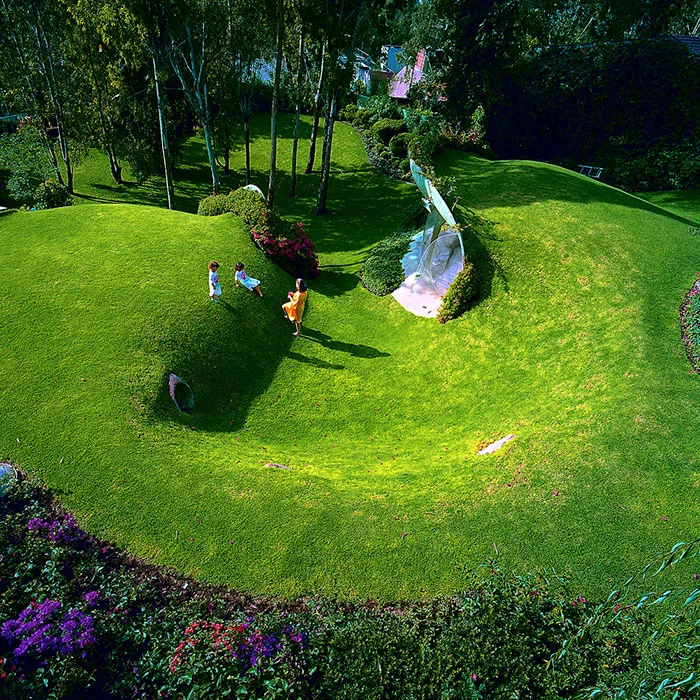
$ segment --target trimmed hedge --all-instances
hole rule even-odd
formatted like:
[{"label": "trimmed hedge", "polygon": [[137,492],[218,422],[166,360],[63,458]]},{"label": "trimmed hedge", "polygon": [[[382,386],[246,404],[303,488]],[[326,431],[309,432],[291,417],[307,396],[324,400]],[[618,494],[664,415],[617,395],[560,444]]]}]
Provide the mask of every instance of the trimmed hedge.
[{"label": "trimmed hedge", "polygon": [[391,139],[398,134],[406,131],[407,129],[403,119],[380,119],[373,124],[372,129],[374,133],[378,136],[385,145],[388,145]]},{"label": "trimmed hedge", "polygon": [[375,246],[363,267],[361,275],[361,280],[364,287],[377,296],[386,296],[402,285],[405,278],[402,261],[409,249],[410,243],[417,231],[404,231],[395,233]]},{"label": "trimmed hedge", "polygon": [[440,323],[444,323],[461,315],[472,306],[478,295],[478,278],[473,264],[467,260],[464,269],[459,272],[455,278],[444,296],[436,317]]},{"label": "trimmed hedge", "polygon": [[216,216],[233,212],[232,204],[229,195],[221,194],[216,194],[205,198],[199,202],[197,214],[204,216]]}]

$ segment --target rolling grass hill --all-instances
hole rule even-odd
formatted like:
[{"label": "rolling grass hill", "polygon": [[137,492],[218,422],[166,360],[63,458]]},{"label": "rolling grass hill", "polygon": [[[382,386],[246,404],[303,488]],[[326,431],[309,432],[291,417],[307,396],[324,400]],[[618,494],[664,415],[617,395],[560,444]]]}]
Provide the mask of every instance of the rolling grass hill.
[{"label": "rolling grass hill", "polygon": [[[322,275],[312,283],[302,338],[294,340],[278,309],[293,281],[257,252],[234,217],[207,218],[145,206],[159,203],[148,185],[113,188],[87,167],[77,180],[78,191],[91,197],[142,203],[86,206],[0,217],[3,325],[0,341],[0,456],[43,476],[91,531],[110,538],[144,556],[199,577],[250,591],[291,595],[317,590],[342,596],[417,597],[458,589],[463,565],[476,566],[496,554],[507,568],[570,567],[579,588],[603,592],[663,548],[696,535],[700,504],[700,377],[691,373],[678,333],[678,305],[700,271],[700,240],[687,236],[687,218],[554,166],[528,162],[489,162],[450,151],[437,162],[438,173],[456,177],[460,203],[494,223],[489,236],[467,238],[466,247],[486,276],[488,295],[473,311],[446,325],[414,317],[389,298],[375,298],[360,286],[357,272],[370,247],[394,229],[405,209],[418,202],[417,189],[371,172],[355,132],[339,125],[329,215],[319,220],[310,214],[318,175],[301,177],[298,199],[286,198],[283,173],[277,203],[283,214],[301,219],[321,251]],[[165,390],[165,373],[173,370],[192,384],[198,403],[193,416],[178,415]],[[233,286],[233,263],[240,258],[263,283],[264,300]],[[206,263],[219,259],[226,306],[207,300]],[[517,438],[491,456],[476,456],[480,446],[513,432]],[[196,178],[179,193],[190,212],[200,194]],[[263,122],[253,148],[259,173],[265,165]],[[201,143],[190,141],[195,170]],[[281,163],[290,146],[282,142]]]}]

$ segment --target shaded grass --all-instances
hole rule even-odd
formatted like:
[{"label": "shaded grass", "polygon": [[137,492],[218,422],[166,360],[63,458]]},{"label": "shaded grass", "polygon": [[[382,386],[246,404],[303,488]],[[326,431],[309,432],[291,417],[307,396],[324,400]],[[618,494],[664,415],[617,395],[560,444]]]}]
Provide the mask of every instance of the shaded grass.
[{"label": "shaded grass", "polygon": [[[492,235],[465,242],[493,272],[488,294],[474,310],[445,326],[409,315],[390,298],[375,298],[360,287],[357,272],[372,245],[396,229],[404,210],[417,201],[416,189],[370,172],[357,134],[342,125],[338,128],[329,217],[312,216],[318,174],[299,178],[299,198],[287,198],[282,173],[276,202],[283,214],[301,219],[320,249],[323,274],[312,283],[303,337],[294,342],[278,308],[292,282],[254,250],[231,216],[208,218],[141,207],[85,207],[0,218],[0,264],[8,272],[0,296],[5,314],[0,360],[6,382],[0,387],[0,456],[40,472],[91,529],[117,539],[135,552],[197,576],[251,590],[292,595],[313,589],[340,595],[418,597],[456,589],[461,583],[460,565],[481,563],[497,549],[505,567],[570,566],[581,589],[600,592],[668,545],[694,535],[699,512],[700,436],[699,377],[690,374],[678,333],[678,306],[700,266],[700,242],[687,236],[684,219],[583,177],[541,163],[491,162],[449,152],[436,164],[439,174],[456,176],[461,203],[494,222]],[[192,385],[199,408],[190,419],[177,415],[164,394],[163,373],[172,368]],[[224,263],[224,293],[231,307],[214,308],[206,298],[206,262],[213,257]],[[239,258],[263,282],[264,300],[231,288],[230,266]],[[479,446],[513,432],[517,438],[489,458],[475,456]],[[252,155],[261,173],[267,156],[262,120]],[[133,188],[122,196],[147,197],[148,188]],[[280,163],[288,156],[289,142],[281,142]],[[289,471],[265,467],[267,462],[286,464]],[[85,171],[76,187],[87,192]],[[195,183],[186,201],[200,197]]]},{"label": "shaded grass", "polygon": [[700,191],[696,190],[689,191],[672,191],[650,192],[640,193],[640,198],[644,199],[665,209],[690,220],[694,226],[700,226]]}]

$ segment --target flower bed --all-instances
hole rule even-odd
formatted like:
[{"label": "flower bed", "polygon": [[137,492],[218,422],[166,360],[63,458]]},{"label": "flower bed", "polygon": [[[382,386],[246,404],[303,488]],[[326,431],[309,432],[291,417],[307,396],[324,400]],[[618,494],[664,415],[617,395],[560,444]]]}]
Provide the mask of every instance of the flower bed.
[{"label": "flower bed", "polygon": [[691,365],[696,372],[700,373],[700,279],[698,279],[695,284],[688,292],[680,308],[680,320],[681,334],[685,349]]},{"label": "flower bed", "polygon": [[[521,575],[502,573],[492,561],[481,575],[465,571],[463,592],[426,601],[388,604],[340,601],[321,596],[290,601],[252,596],[204,585],[141,562],[92,537],[36,483],[23,478],[12,482],[0,503],[0,687],[0,697],[41,699],[213,698],[228,697],[337,699],[372,698],[519,698],[572,697],[583,688],[610,684],[645,666],[640,661],[649,627],[633,605],[621,605],[619,593],[598,609],[582,596],[571,592],[565,579],[540,573]],[[660,637],[654,645],[654,663],[676,663],[680,675],[683,660]],[[605,605],[610,611],[605,619],[599,612]]]}]

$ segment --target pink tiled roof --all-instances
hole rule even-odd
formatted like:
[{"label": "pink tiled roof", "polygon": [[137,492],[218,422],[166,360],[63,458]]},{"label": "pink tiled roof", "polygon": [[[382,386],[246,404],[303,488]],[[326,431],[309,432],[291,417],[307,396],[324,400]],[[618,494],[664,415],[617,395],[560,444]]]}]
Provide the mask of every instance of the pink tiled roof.
[{"label": "pink tiled roof", "polygon": [[420,50],[416,58],[416,65],[412,68],[405,66],[389,81],[388,92],[390,97],[398,99],[407,99],[407,95],[410,87],[420,82],[423,76],[423,70],[425,63],[425,50]]}]

